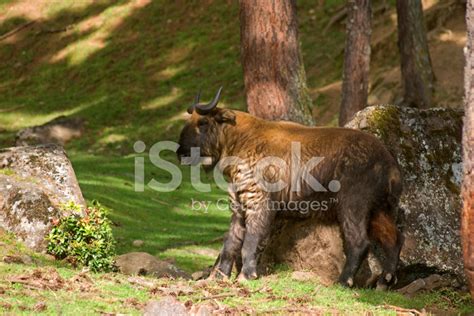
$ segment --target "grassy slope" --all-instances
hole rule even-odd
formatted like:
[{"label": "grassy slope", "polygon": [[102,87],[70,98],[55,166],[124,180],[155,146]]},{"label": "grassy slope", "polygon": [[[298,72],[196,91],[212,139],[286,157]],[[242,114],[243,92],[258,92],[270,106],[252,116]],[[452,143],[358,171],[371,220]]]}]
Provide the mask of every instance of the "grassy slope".
[{"label": "grassy slope", "polygon": [[[111,215],[120,253],[138,249],[130,245],[135,238],[145,240],[144,246],[139,249],[162,257],[175,259],[178,265],[192,272],[212,263],[213,255],[221,243],[211,242],[224,234],[228,224],[228,214],[213,207],[209,213],[189,210],[191,199],[214,200],[225,196],[216,188],[210,194],[195,193],[189,182],[189,172],[183,168],[183,184],[173,193],[158,193],[148,188],[142,193],[133,192],[134,157],[132,144],[141,139],[149,146],[160,140],[176,140],[182,121],[182,114],[197,88],[202,88],[207,99],[220,84],[226,86],[222,104],[238,109],[243,108],[243,86],[239,54],[238,8],[236,1],[185,1],[39,0],[27,6],[28,0],[0,0],[0,30],[0,35],[35,18],[37,23],[0,43],[0,85],[0,145],[11,146],[14,133],[20,128],[45,122],[61,114],[82,116],[89,120],[85,137],[68,145],[67,149],[87,200],[97,199],[113,210]],[[372,291],[350,291],[338,288],[322,288],[315,284],[292,281],[283,270],[279,278],[252,282],[247,286],[254,289],[266,282],[272,283],[277,297],[259,301],[259,292],[249,298],[252,306],[280,306],[286,304],[283,296],[289,292],[298,297],[311,293],[305,304],[326,308],[381,311],[379,305],[388,304],[419,308],[434,304],[447,308],[467,308],[464,301],[445,304],[446,293],[423,295],[412,300],[393,293],[376,293]],[[308,82],[319,107],[324,107],[325,100],[313,91],[340,78],[344,29],[336,25],[326,36],[321,32],[332,13],[343,4],[343,0],[332,0],[319,7],[312,0],[298,1],[303,53],[308,74]],[[70,313],[82,309],[90,311],[115,311],[125,308],[121,302],[103,303],[108,296],[131,297],[144,301],[151,296],[125,284],[112,286],[96,275],[97,282],[105,287],[101,294],[74,304],[50,304],[51,309]],[[27,298],[19,286],[6,297],[0,297],[18,308],[21,304],[32,305],[36,299]],[[146,179],[166,180],[169,176],[147,162]],[[48,302],[59,300],[72,303],[74,296],[47,292],[38,294]],[[25,268],[16,265],[8,266],[0,263],[0,275],[5,276],[18,273]],[[242,297],[223,299],[229,305],[243,305]],[[67,275],[76,272],[60,267],[60,273]],[[169,153],[168,160],[176,159]]]}]

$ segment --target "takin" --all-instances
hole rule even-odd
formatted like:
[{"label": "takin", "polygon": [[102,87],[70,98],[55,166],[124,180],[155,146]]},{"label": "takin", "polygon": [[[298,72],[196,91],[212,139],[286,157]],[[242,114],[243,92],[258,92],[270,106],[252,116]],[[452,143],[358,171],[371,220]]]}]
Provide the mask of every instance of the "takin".
[{"label": "takin", "polygon": [[230,227],[222,249],[210,277],[230,277],[234,263],[240,280],[257,278],[258,259],[268,239],[275,216],[317,216],[325,221],[338,224],[341,230],[346,261],[339,278],[339,283],[348,287],[354,286],[354,277],[372,245],[379,244],[384,254],[382,262],[383,272],[377,281],[377,288],[384,289],[396,283],[396,271],[404,238],[396,225],[399,198],[402,190],[401,172],[395,159],[379,140],[368,133],[346,128],[309,127],[286,121],[267,121],[243,112],[217,107],[222,87],[209,104],[199,104],[199,93],[188,111],[191,115],[181,133],[177,153],[179,158],[190,156],[192,147],[200,147],[200,155],[210,161],[204,168],[208,171],[216,168],[230,181],[229,200],[232,213]]}]

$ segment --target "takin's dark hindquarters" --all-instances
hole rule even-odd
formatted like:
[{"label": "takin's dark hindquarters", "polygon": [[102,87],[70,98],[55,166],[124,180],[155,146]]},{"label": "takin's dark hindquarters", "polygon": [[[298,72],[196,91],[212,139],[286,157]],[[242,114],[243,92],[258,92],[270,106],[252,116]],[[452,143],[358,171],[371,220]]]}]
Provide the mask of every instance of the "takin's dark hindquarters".
[{"label": "takin's dark hindquarters", "polygon": [[[191,147],[200,147],[201,155],[212,157],[213,164],[206,169],[217,165],[235,186],[229,193],[232,215],[230,228],[211,277],[229,277],[235,262],[240,279],[253,279],[257,277],[258,256],[263,249],[275,216],[293,214],[288,202],[304,205],[304,209],[298,209],[297,215],[318,216],[327,221],[338,223],[342,232],[346,261],[339,280],[342,285],[351,287],[356,274],[372,243],[378,243],[384,251],[383,272],[377,283],[377,288],[385,288],[397,281],[395,275],[404,238],[396,226],[398,203],[402,188],[401,174],[396,161],[379,140],[370,134],[351,129],[306,127],[295,123],[266,121],[245,113],[216,107],[221,90],[210,104],[199,104],[199,95],[188,111],[191,115],[180,136],[178,157],[189,156]],[[290,166],[292,159],[292,146],[295,142],[300,144],[301,166],[314,157],[325,157],[320,163],[307,170],[325,188],[333,189],[325,192],[303,181],[298,182],[300,186],[297,192],[293,192],[291,185],[277,192],[267,192],[258,184],[255,169],[258,162],[268,156],[279,157]],[[290,185],[292,176],[300,175],[302,168],[292,169],[272,166],[263,170],[263,179],[272,183],[282,180]],[[229,157],[240,157],[239,163],[224,167],[221,163]],[[318,201],[320,206],[319,210],[309,209],[309,202]],[[339,180],[340,186],[334,185],[331,180]],[[276,202],[278,209],[273,208]]]}]

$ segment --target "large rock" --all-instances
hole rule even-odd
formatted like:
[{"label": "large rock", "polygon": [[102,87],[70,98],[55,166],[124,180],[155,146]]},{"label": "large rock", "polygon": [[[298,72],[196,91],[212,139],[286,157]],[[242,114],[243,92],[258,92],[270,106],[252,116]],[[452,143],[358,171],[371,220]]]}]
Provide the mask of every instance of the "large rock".
[{"label": "large rock", "polygon": [[[359,129],[373,134],[382,140],[397,159],[404,175],[404,189],[400,203],[400,224],[406,239],[401,255],[402,274],[407,280],[402,280],[402,284],[435,272],[447,272],[463,280],[463,272],[460,237],[460,217],[461,201],[459,195],[462,167],[460,149],[463,112],[452,109],[440,109],[418,110],[387,105],[370,107],[358,113],[346,127]],[[336,281],[344,261],[340,232],[336,225],[329,226],[314,219],[300,221],[289,219],[279,219],[275,225],[270,242],[263,256],[264,263],[272,262],[285,263],[296,269],[309,269],[315,272],[324,280]],[[381,268],[375,260],[369,260],[371,268],[375,274]],[[363,280],[370,277],[366,269],[361,269],[363,276],[359,275]]]},{"label": "large rock", "polygon": [[84,129],[85,123],[84,119],[78,118],[72,118],[64,116],[59,116],[51,121],[42,125],[38,126],[29,127],[19,131],[16,136],[16,146],[26,146],[46,144],[54,143],[55,144],[63,145],[75,138],[82,136]]},{"label": "large rock", "polygon": [[76,178],[74,171],[63,149],[55,145],[32,147],[17,147],[0,150],[0,227],[13,233],[28,246],[38,251],[45,251],[46,243],[44,238],[49,232],[52,226],[51,219],[65,215],[61,210],[61,206],[69,202],[73,202],[79,205],[86,206]]}]

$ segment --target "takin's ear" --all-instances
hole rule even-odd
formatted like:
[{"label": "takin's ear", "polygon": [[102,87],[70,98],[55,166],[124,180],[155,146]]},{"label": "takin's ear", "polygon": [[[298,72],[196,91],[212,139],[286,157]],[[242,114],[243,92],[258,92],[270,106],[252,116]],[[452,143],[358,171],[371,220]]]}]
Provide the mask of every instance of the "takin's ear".
[{"label": "takin's ear", "polygon": [[236,117],[235,113],[231,110],[225,109],[217,109],[217,110],[214,116],[215,120],[219,123],[227,123],[233,125],[237,124],[236,123]]}]

